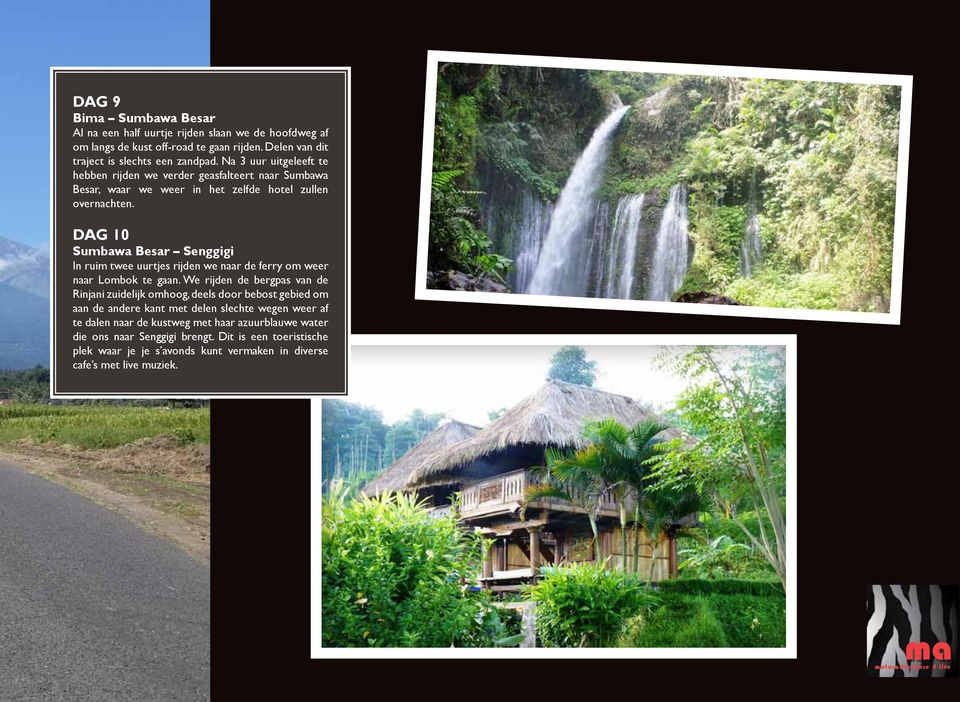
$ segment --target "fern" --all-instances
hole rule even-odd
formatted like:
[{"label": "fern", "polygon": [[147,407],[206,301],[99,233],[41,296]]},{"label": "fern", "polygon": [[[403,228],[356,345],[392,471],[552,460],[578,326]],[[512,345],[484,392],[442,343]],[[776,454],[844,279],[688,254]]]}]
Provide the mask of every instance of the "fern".
[{"label": "fern", "polygon": [[464,171],[460,169],[443,171],[435,171],[432,175],[432,189],[435,191],[443,191],[450,187],[457,178],[463,175]]}]

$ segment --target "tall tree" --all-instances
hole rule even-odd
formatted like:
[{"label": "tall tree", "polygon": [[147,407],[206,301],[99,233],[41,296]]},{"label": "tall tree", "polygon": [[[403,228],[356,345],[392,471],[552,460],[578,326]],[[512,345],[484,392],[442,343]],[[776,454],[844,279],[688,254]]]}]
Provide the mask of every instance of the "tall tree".
[{"label": "tall tree", "polygon": [[[584,426],[584,437],[589,442],[584,448],[573,451],[547,451],[547,469],[541,469],[544,481],[527,493],[527,500],[548,496],[570,499],[567,495],[578,495],[574,502],[588,511],[596,539],[596,524],[603,499],[608,496],[613,498],[618,510],[621,529],[622,565],[626,571],[628,544],[629,502],[638,503],[644,490],[650,462],[654,456],[656,447],[662,440],[659,435],[668,427],[654,420],[644,420],[631,429],[611,418],[590,422]],[[638,553],[637,539],[635,540],[635,566]],[[640,514],[636,511],[635,522],[640,522]]]},{"label": "tall tree", "polygon": [[[661,458],[653,467],[653,475],[672,485],[692,480],[701,494],[710,495],[720,511],[731,518],[757,550],[763,554],[786,587],[786,519],[783,505],[786,489],[786,410],[785,349],[781,347],[757,347],[721,350],[715,347],[697,347],[664,356],[663,363],[679,374],[696,381],[678,397],[677,408],[684,423],[700,438],[692,447],[674,439],[663,449]],[[753,528],[752,514],[757,517]]]},{"label": "tall tree", "polygon": [[596,381],[597,369],[596,362],[587,358],[586,350],[581,346],[563,346],[551,357],[551,365],[547,375],[547,379],[564,381],[570,383],[592,387]]}]

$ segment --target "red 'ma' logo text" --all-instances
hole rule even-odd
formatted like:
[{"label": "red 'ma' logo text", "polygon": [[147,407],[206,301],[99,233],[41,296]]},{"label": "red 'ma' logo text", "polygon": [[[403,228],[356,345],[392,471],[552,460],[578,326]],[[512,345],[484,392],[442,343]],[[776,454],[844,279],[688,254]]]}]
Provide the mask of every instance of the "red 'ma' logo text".
[{"label": "red 'ma' logo text", "polygon": [[[907,644],[906,655],[907,660],[929,660],[931,651],[929,645],[925,642],[911,642]],[[938,642],[933,647],[933,655],[936,660],[947,661],[951,660],[951,649],[948,643],[944,642]]]}]

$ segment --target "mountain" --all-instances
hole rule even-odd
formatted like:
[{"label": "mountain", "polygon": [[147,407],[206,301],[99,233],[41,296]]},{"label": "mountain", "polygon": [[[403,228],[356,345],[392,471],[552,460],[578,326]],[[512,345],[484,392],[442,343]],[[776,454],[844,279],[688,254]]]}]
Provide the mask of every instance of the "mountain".
[{"label": "mountain", "polygon": [[49,269],[50,265],[49,252],[46,247],[34,247],[0,236],[0,282],[42,297],[49,297]]},{"label": "mountain", "polygon": [[40,364],[46,366],[49,360],[49,256],[45,249],[32,247],[0,236],[0,369],[18,369],[30,367]]}]

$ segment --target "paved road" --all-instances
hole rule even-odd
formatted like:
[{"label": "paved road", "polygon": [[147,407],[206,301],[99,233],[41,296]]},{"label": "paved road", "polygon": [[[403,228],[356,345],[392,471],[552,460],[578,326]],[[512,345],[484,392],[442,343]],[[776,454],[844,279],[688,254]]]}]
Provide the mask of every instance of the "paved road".
[{"label": "paved road", "polygon": [[209,568],[119,516],[66,489],[0,460],[0,700],[76,701],[205,700],[209,697]]}]

